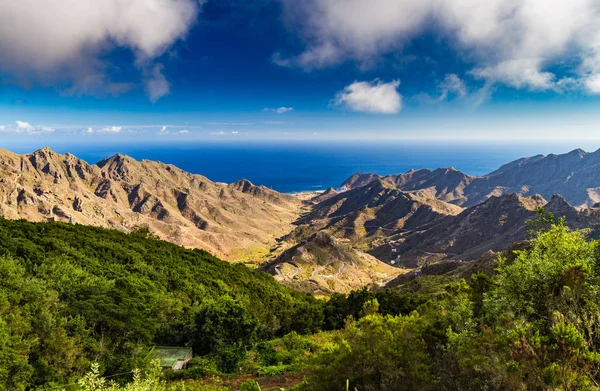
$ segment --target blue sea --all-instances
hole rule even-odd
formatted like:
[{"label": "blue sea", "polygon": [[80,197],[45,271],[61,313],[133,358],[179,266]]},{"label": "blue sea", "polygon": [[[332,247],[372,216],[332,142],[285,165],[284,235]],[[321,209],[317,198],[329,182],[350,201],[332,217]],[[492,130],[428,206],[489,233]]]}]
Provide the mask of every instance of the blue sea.
[{"label": "blue sea", "polygon": [[[329,142],[259,143],[248,143],[145,144],[141,145],[124,144],[106,145],[49,145],[59,153],[70,152],[93,164],[118,152],[139,159],[151,159],[173,164],[186,171],[203,175],[214,181],[231,182],[245,178],[258,185],[263,185],[281,192],[293,192],[323,190],[329,187],[337,188],[348,177],[355,172],[385,174],[402,173],[411,169],[447,167],[453,167],[471,175],[484,175],[511,161],[524,156],[552,153],[566,153],[578,145],[536,144],[527,145],[519,144],[479,143],[443,143],[362,142]],[[11,148],[14,152],[27,153],[36,148],[28,147]],[[586,148],[589,152],[595,148]]]}]

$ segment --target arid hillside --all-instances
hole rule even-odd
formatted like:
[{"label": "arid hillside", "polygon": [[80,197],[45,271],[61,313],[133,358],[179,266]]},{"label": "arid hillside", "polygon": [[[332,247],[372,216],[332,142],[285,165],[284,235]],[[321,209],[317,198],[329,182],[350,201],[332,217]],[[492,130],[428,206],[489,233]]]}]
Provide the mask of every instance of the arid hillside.
[{"label": "arid hillside", "polygon": [[0,149],[0,216],[10,219],[26,219],[32,221],[56,220],[112,228],[128,232],[138,227],[147,227],[155,236],[188,247],[202,248],[228,260],[244,260],[262,258],[279,237],[290,231],[302,208],[302,202],[292,196],[279,193],[243,180],[230,184],[212,182],[203,176],[187,173],[171,165],[146,160],[137,161],[127,156],[117,155],[94,164],[90,164],[70,154],[60,155],[48,148],[43,148],[30,154],[20,155]]}]

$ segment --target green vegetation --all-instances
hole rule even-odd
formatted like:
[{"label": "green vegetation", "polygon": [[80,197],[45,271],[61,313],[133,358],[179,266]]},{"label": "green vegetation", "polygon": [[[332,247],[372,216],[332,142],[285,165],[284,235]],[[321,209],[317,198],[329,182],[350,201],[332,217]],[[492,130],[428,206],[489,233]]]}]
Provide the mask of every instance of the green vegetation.
[{"label": "green vegetation", "polygon": [[492,278],[482,274],[473,275],[469,285],[463,280],[446,285],[445,292],[420,305],[410,315],[390,316],[370,311],[358,320],[348,320],[344,328],[324,350],[310,360],[309,375],[305,390],[330,390],[348,380],[351,388],[362,390],[563,390],[598,389],[600,366],[600,249],[596,242],[588,242],[577,232],[570,232],[561,221],[538,231],[529,249],[519,252],[511,263],[500,257],[497,272]]},{"label": "green vegetation", "polygon": [[[201,251],[186,250],[139,233],[129,235],[102,229],[61,224],[40,224],[0,220],[0,388],[10,390],[32,389],[70,383],[68,390],[151,391],[279,390],[267,379],[295,379],[284,387],[298,391],[353,390],[594,390],[600,386],[600,245],[570,230],[560,221],[541,220],[534,226],[532,242],[527,249],[499,258],[494,276],[478,273],[467,281],[424,277],[394,289],[372,292],[362,290],[320,301],[284,288],[269,276],[238,265],[224,263]],[[161,373],[147,353],[154,344],[179,346],[190,343],[197,355],[183,371]]]},{"label": "green vegetation", "polygon": [[213,354],[217,360],[217,369],[226,372],[232,368],[232,363],[245,355],[245,350],[259,340],[269,339],[294,331],[305,333],[318,330],[322,323],[322,304],[312,297],[289,290],[264,273],[257,273],[242,265],[233,265],[219,260],[204,251],[186,249],[150,237],[141,230],[129,235],[106,229],[66,224],[0,220],[0,389],[17,390],[68,383],[87,372],[92,362],[99,362],[103,373],[110,375],[147,366],[149,349],[155,345],[182,346],[189,343],[201,354]]}]

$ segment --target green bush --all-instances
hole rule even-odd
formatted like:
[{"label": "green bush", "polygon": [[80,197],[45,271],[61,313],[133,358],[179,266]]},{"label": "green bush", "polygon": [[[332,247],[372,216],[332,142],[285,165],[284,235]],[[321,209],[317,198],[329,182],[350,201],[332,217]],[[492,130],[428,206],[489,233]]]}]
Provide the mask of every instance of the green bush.
[{"label": "green bush", "polygon": [[261,389],[257,382],[253,380],[249,379],[241,383],[239,391],[261,391]]},{"label": "green bush", "polygon": [[288,370],[288,366],[286,365],[277,365],[273,366],[259,366],[257,370],[257,374],[260,376],[265,376],[265,377],[282,375],[283,374]]}]

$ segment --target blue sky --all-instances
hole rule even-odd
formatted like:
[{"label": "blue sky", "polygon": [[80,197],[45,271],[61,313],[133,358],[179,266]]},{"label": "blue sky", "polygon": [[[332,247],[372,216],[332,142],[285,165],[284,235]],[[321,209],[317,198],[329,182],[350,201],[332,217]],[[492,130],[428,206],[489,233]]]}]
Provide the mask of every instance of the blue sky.
[{"label": "blue sky", "polygon": [[63,0],[25,0],[0,6],[0,100],[0,141],[8,147],[12,144],[181,141],[316,140],[519,140],[581,140],[583,146],[597,144],[600,95],[600,35],[598,1],[549,2],[537,0],[445,0],[307,0],[300,3],[290,0],[153,0],[130,2],[119,0]]}]

